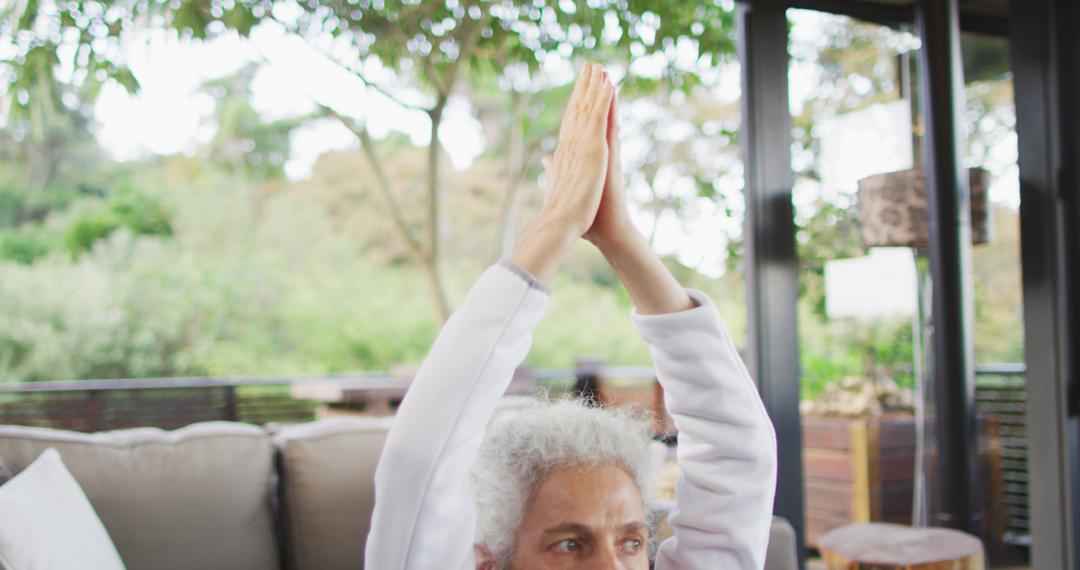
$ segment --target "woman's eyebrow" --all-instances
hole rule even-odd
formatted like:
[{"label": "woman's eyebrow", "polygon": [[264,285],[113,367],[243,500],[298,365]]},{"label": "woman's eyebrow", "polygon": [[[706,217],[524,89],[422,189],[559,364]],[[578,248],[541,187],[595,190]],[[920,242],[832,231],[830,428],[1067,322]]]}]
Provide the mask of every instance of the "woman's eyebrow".
[{"label": "woman's eyebrow", "polygon": [[577,523],[565,522],[555,526],[547,528],[542,531],[544,534],[559,533],[567,533],[588,534],[592,532],[590,528],[584,525]]},{"label": "woman's eyebrow", "polygon": [[[580,523],[564,522],[552,527],[547,528],[542,531],[544,534],[565,533],[588,534],[592,532],[591,528]],[[642,521],[631,521],[619,527],[619,531],[626,532],[645,529],[648,526]]]},{"label": "woman's eyebrow", "polygon": [[647,528],[647,525],[642,521],[632,521],[622,526],[621,529],[624,532],[639,530],[643,530]]}]

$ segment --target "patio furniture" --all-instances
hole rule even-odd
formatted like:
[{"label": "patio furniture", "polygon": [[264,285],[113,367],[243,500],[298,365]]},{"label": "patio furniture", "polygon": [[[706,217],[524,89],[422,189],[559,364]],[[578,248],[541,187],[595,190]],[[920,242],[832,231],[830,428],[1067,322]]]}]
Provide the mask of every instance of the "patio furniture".
[{"label": "patio furniture", "polygon": [[829,570],[979,570],[985,569],[985,560],[981,541],[974,536],[955,530],[940,528],[917,528],[887,523],[869,523],[845,526],[831,531],[820,538],[819,545],[823,557]]},{"label": "patio furniture", "polygon": [[[806,500],[806,546],[817,547],[822,536],[834,529],[857,523],[878,522],[914,524],[912,502],[914,487],[915,420],[911,415],[888,414],[877,417],[848,418],[804,416],[802,420],[804,439],[804,485]],[[981,413],[977,419],[978,448],[977,469],[980,483],[979,496],[984,514],[980,531],[992,553],[1001,552],[1007,517],[1003,491],[1005,485],[1002,428],[998,417]]]},{"label": "patio furniture", "polygon": [[[0,426],[0,459],[17,475],[48,448],[55,448],[92,505],[129,570],[216,569],[245,570],[333,570],[363,567],[363,554],[374,499],[373,476],[391,418],[338,418],[282,427],[273,433],[255,425],[229,422],[198,423],[174,431],[140,428],[90,434],[37,427]],[[766,570],[796,570],[797,539],[790,525],[777,518],[772,527]]]}]

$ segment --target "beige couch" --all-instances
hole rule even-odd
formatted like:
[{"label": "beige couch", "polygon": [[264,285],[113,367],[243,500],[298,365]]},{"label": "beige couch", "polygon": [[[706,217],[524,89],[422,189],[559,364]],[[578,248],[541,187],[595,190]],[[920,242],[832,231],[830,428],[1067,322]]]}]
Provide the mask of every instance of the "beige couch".
[{"label": "beige couch", "polygon": [[[238,423],[216,422],[196,424],[174,431],[145,428],[88,434],[40,428],[0,426],[0,458],[14,474],[27,467],[44,449],[55,447],[96,510],[129,570],[274,569],[330,570],[362,568],[364,545],[373,503],[373,474],[389,425],[386,419],[340,418],[286,427],[272,434],[259,427]],[[795,539],[790,526],[778,519],[773,526],[767,570],[795,569]]]}]

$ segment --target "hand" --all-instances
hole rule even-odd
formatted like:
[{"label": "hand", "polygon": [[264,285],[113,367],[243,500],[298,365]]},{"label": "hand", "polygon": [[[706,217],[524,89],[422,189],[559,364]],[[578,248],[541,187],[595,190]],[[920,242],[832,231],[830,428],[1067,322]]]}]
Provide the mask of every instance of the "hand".
[{"label": "hand", "polygon": [[614,88],[602,67],[586,63],[577,81],[561,125],[558,144],[553,158],[545,161],[545,176],[547,193],[544,207],[535,223],[523,234],[511,256],[512,260],[543,282],[550,282],[570,248],[593,224],[599,205],[608,167],[608,145],[605,136]]},{"label": "hand", "polygon": [[608,169],[608,146],[605,134],[608,127],[614,88],[602,66],[586,63],[578,79],[561,124],[558,143],[553,159],[545,161],[546,171],[547,200],[537,224],[552,223],[565,227],[575,238],[584,234],[593,224],[600,203],[603,185]]},{"label": "hand", "polygon": [[629,214],[624,188],[624,182],[621,166],[621,158],[619,134],[618,107],[618,97],[617,92],[612,97],[608,116],[606,137],[608,148],[608,166],[601,197],[601,201],[592,225],[583,237],[602,249],[626,240],[627,237],[636,231]]}]

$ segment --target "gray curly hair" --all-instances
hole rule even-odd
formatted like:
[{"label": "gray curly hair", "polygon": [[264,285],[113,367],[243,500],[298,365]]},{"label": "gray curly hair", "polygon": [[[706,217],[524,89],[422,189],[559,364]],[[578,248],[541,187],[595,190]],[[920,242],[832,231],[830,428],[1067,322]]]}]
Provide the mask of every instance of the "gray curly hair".
[{"label": "gray curly hair", "polygon": [[653,471],[650,446],[652,426],[641,415],[631,410],[591,407],[582,399],[567,398],[553,401],[544,399],[524,408],[499,413],[489,425],[472,471],[477,514],[477,544],[487,549],[501,568],[507,567],[512,556],[514,532],[506,529],[517,529],[523,520],[526,506],[534,490],[553,472],[568,467],[591,467],[612,464],[624,469],[633,479],[646,502]]}]

